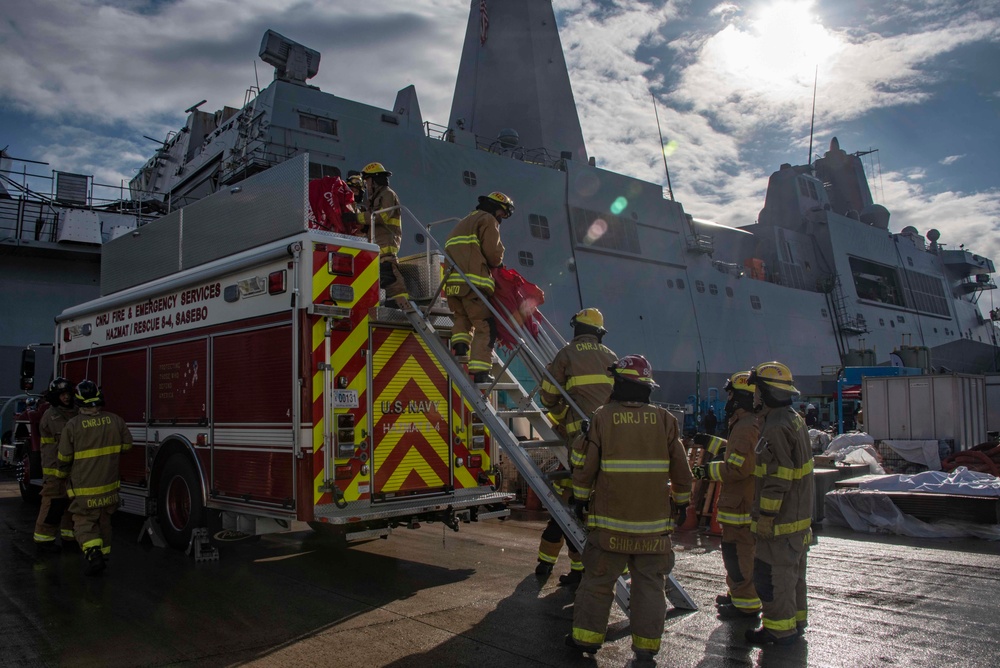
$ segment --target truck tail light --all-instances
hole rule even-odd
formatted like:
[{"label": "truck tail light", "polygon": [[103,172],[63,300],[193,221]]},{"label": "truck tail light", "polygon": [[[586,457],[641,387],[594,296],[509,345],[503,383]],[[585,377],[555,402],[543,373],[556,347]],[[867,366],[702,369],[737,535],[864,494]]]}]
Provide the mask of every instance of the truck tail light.
[{"label": "truck tail light", "polygon": [[271,272],[268,276],[268,294],[270,295],[283,294],[286,290],[286,270],[278,270],[280,271]]},{"label": "truck tail light", "polygon": [[354,256],[348,254],[336,252],[332,252],[328,254],[328,272],[333,275],[350,276],[354,276]]},{"label": "truck tail light", "polygon": [[352,478],[352,467],[349,465],[339,465],[335,467],[335,478],[339,480],[348,479]]},{"label": "truck tail light", "polygon": [[469,455],[468,462],[468,468],[482,468],[482,455]]}]

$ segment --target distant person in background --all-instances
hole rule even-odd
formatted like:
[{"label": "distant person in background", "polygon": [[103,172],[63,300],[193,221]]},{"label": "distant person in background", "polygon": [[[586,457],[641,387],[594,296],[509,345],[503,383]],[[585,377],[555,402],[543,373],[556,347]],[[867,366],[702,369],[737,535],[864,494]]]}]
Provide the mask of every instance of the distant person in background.
[{"label": "distant person in background", "polygon": [[714,408],[709,408],[708,412],[704,418],[704,427],[706,434],[715,435],[718,424],[718,419],[714,412]]},{"label": "distant person in background", "polygon": [[818,412],[815,406],[811,403],[806,406],[805,421],[807,427],[811,429],[817,427],[818,419]]}]

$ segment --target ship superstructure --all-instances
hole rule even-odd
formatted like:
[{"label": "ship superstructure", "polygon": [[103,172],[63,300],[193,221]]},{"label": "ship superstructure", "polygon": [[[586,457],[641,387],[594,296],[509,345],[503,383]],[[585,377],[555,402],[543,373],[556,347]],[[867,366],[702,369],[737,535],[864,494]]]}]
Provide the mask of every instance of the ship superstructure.
[{"label": "ship superstructure", "polygon": [[[425,224],[462,217],[475,206],[477,196],[498,189],[513,196],[518,206],[514,217],[502,224],[507,263],[546,291],[545,313],[561,328],[580,307],[599,306],[609,323],[608,344],[620,354],[642,353],[653,362],[664,401],[681,401],[697,387],[719,386],[731,372],[777,358],[793,368],[799,389],[808,394],[831,390],[823,371],[854,363],[888,363],[897,347],[922,351],[933,367],[972,372],[995,369],[995,328],[976,306],[982,291],[995,288],[992,262],[969,251],[945,249],[936,230],[889,232],[887,210],[873,202],[859,157],[842,151],[834,139],[828,152],[809,166],[784,165],[770,177],[765,204],[756,224],[739,229],[699,221],[664,194],[664,187],[597,167],[586,151],[550,1],[511,0],[490,4],[488,39],[482,39],[478,2],[473,1],[451,116],[443,126],[424,121],[413,85],[400,90],[390,108],[380,108],[321,91],[307,82],[319,69],[320,54],[268,30],[261,47],[260,57],[275,67],[275,80],[260,90],[248,89],[243,107],[207,112],[192,108],[186,126],[171,134],[130,185],[137,198],[151,192],[163,208],[178,209],[221,189],[237,192],[240,180],[307,152],[311,178],[346,172],[377,160],[393,172],[392,185],[405,205],[403,254],[422,251],[425,239],[405,222],[411,214]],[[432,226],[432,235],[443,241],[451,223]]]}]

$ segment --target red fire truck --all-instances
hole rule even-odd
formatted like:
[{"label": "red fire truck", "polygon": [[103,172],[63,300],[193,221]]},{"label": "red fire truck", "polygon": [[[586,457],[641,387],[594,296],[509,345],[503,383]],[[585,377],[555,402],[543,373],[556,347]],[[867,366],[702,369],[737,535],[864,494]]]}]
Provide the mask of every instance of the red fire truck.
[{"label": "red fire truck", "polygon": [[[453,387],[450,378],[400,312],[378,307],[378,248],[364,240],[306,228],[296,234],[135,285],[66,311],[57,318],[56,373],[77,381],[88,377],[101,385],[107,409],[124,417],[136,445],[121,457],[122,510],[156,518],[166,541],[176,547],[188,546],[194,529],[207,525],[251,535],[288,530],[298,521],[349,542],[388,535],[390,528],[440,520],[457,530],[459,522],[505,516],[511,495],[497,491],[496,446]],[[440,266],[432,267],[434,286],[440,279]],[[413,261],[426,265],[434,260],[421,255]]]}]

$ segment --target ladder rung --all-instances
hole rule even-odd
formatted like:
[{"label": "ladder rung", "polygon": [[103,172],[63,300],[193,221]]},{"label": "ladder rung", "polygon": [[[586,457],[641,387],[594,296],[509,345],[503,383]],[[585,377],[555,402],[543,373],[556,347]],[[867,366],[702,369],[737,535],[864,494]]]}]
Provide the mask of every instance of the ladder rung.
[{"label": "ladder rung", "polygon": [[550,472],[543,474],[548,481],[552,482],[560,480],[565,480],[571,478],[573,472],[565,470],[559,470]]},{"label": "ladder rung", "polygon": [[533,409],[516,409],[512,410],[500,410],[496,411],[497,417],[533,417],[542,415],[541,411]]},{"label": "ladder rung", "polygon": [[565,446],[565,442],[561,439],[555,439],[553,440],[536,440],[520,441],[518,446],[524,449],[538,449]]}]

